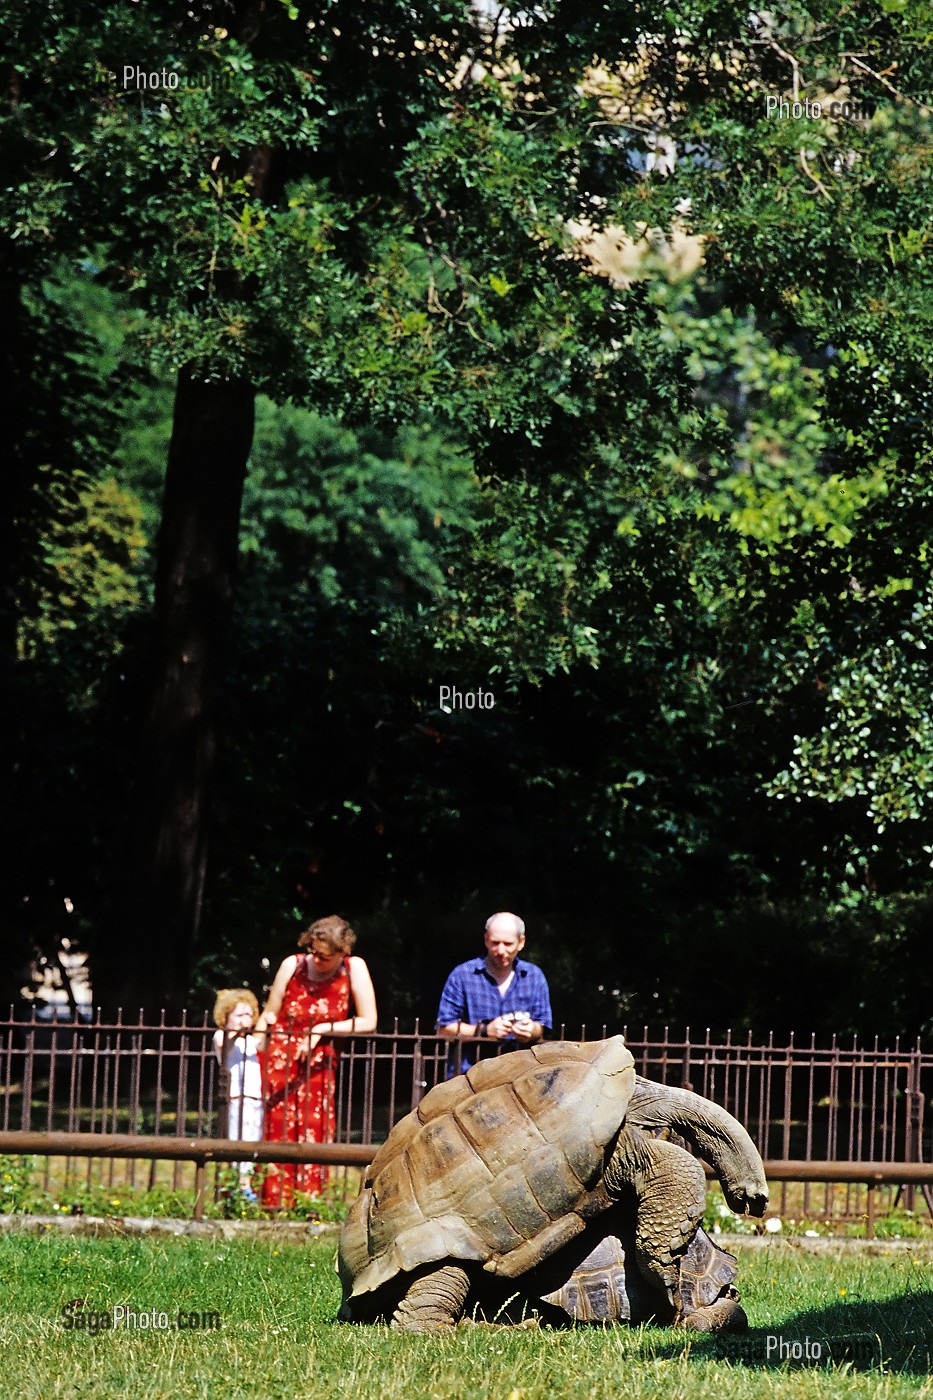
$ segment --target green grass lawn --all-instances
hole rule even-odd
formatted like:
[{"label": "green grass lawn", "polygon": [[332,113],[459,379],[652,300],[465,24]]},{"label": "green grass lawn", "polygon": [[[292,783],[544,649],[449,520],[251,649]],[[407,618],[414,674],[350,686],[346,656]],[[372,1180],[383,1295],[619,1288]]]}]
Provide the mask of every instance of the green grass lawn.
[{"label": "green grass lawn", "polygon": [[[332,1268],[334,1236],[298,1245],[255,1241],[124,1238],[93,1240],[14,1232],[0,1236],[0,1261],[7,1299],[0,1321],[0,1375],[4,1392],[26,1397],[276,1397],[388,1397],[487,1400],[582,1400],[586,1397],[682,1397],[686,1400],[747,1400],[756,1396],[807,1397],[933,1395],[933,1261],[911,1255],[813,1257],[781,1245],[742,1254],[740,1284],[753,1329],[746,1338],[693,1338],[659,1329],[575,1329],[562,1332],[464,1326],[445,1337],[415,1337],[334,1323],[340,1293]],[[141,1312],[220,1314],[220,1329],[66,1331],[61,1309],[79,1297],[86,1315],[122,1306]],[[778,1365],[767,1357],[768,1334],[846,1356],[851,1359],[841,1366]]]}]

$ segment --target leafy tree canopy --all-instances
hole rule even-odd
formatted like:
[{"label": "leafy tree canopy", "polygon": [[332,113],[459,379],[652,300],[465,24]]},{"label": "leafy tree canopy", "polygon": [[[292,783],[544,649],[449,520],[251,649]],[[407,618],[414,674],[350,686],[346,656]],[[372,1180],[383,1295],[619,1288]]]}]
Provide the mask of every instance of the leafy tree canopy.
[{"label": "leafy tree canopy", "polygon": [[[250,706],[278,724],[272,765],[288,795],[285,827],[257,807],[267,834],[245,853],[225,818],[211,918],[218,927],[234,851],[249,862],[284,838],[280,883],[303,844],[334,871],[310,892],[345,889],[354,848],[372,858],[363,910],[456,892],[464,907],[497,891],[536,899],[558,949],[584,890],[605,921],[601,944],[607,964],[631,944],[613,892],[634,887],[632,928],[683,960],[692,918],[718,937],[756,911],[823,908],[827,922],[812,944],[837,949],[853,937],[852,908],[907,929],[890,901],[929,894],[929,514],[931,392],[929,214],[931,52],[923,7],[859,1],[843,10],[814,0],[751,13],[711,0],[660,11],[555,0],[494,18],[463,4],[194,4],[178,15],[100,3],[97,31],[2,5],[15,77],[0,157],[14,175],[0,204],[4,246],[39,307],[38,288],[63,257],[94,256],[95,278],[140,311],[121,362],[261,390],[269,399],[247,481],[232,743],[253,792],[260,767]],[[107,476],[101,473],[54,511],[38,552],[90,589],[71,530],[79,502],[91,538]],[[480,732],[437,712],[434,680],[447,674],[494,682],[504,710]],[[110,539],[130,572],[138,525],[131,502],[110,500]],[[122,90],[127,54],[144,72],[177,71],[177,90]],[[82,390],[71,367],[77,430],[89,433],[103,395]],[[528,830],[503,841],[502,809],[535,811]],[[559,842],[569,862],[542,877],[539,854]],[[299,719],[312,693],[320,738],[307,742]],[[35,583],[46,625],[66,607]],[[698,266],[683,276],[674,255],[686,242]],[[232,815],[248,803],[228,771]],[[496,784],[507,797],[491,814],[483,794]],[[661,971],[645,955],[643,986]]]}]

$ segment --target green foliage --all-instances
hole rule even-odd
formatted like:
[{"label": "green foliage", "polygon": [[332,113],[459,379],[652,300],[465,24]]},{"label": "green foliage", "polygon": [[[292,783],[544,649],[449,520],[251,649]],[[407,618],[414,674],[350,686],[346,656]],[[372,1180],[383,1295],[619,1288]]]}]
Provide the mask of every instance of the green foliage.
[{"label": "green foliage", "polygon": [[183,1186],[177,1189],[160,1184],[146,1189],[131,1185],[125,1180],[119,1184],[108,1184],[98,1177],[88,1182],[82,1167],[68,1186],[53,1181],[45,1183],[39,1159],[27,1156],[5,1156],[0,1159],[0,1209],[4,1214],[85,1215],[104,1218],[147,1217],[174,1219],[191,1217],[194,1206],[194,1190]]},{"label": "green foliage", "polygon": [[83,646],[93,647],[99,660],[105,646],[118,647],[122,619],[139,607],[142,597],[136,565],[146,539],[141,529],[142,511],[137,501],[112,478],[95,481],[84,473],[73,473],[67,481],[47,468],[40,480],[40,489],[51,522],[41,546],[41,562],[32,583],[32,616],[24,615],[20,645],[23,658],[35,658],[40,651],[52,654],[61,631],[80,631]]},{"label": "green foliage", "polygon": [[305,410],[289,407],[276,408],[268,401],[262,404],[245,493],[240,544],[246,577],[267,605],[287,594],[294,607],[336,606],[388,610],[408,586],[431,596],[444,589],[440,557],[443,538],[469,528],[474,481],[468,458],[428,426],[404,428],[393,441],[371,432],[362,436]]},{"label": "green foliage", "polygon": [[[889,824],[929,819],[929,795],[933,776],[929,692],[929,663],[924,654],[931,629],[929,593],[912,610],[909,627],[871,650],[867,657],[845,658],[835,669],[826,704],[832,717],[817,735],[802,738],[789,769],[775,780],[772,790],[776,795],[819,797],[831,802],[856,797],[865,799],[869,816],[880,836]],[[905,589],[913,591],[912,580],[891,580],[885,592],[889,597]]]},{"label": "green foliage", "polygon": [[[889,1026],[923,1023],[922,997],[899,966],[929,892],[929,515],[933,370],[928,224],[933,60],[920,6],[788,2],[754,16],[710,0],[646,16],[636,7],[547,3],[514,20],[442,2],[333,4],[269,7],[251,28],[238,6],[180,15],[104,3],[95,33],[4,7],[19,88],[4,127],[0,155],[15,176],[0,199],[0,227],[27,278],[37,396],[29,449],[55,490],[27,493],[24,663],[58,662],[81,635],[100,664],[117,654],[149,585],[143,535],[155,537],[170,372],[194,360],[203,374],[244,375],[264,394],[244,505],[237,645],[224,716],[228,735],[202,978],[224,966],[256,980],[257,932],[280,926],[279,910],[356,904],[394,997],[431,1015],[440,965],[398,974],[412,926],[445,924],[463,954],[480,907],[518,903],[539,929],[537,952],[566,988],[564,1015],[758,1017],[794,1014],[793,988],[766,952],[777,991],[708,964],[710,946],[748,944],[748,927],[765,926],[808,967],[840,976],[843,952],[867,974],[822,1001],[850,1024],[875,1019],[868,969],[884,975]],[[209,75],[214,87],[136,94],[103,77],[133,52],[142,66]],[[134,701],[103,676],[86,763],[104,769]],[[76,298],[85,332],[74,355],[62,346],[63,258],[92,254]],[[479,720],[438,711],[438,683],[495,685],[496,709]],[[594,266],[579,229],[650,250],[619,276]],[[765,103],[796,93],[827,106],[822,119],[782,120]],[[684,277],[671,251],[691,239],[701,265]],[[833,99],[861,104],[856,118],[832,115]],[[581,919],[598,937],[572,956]]]},{"label": "green foliage", "polygon": [[[103,1218],[192,1219],[196,1195],[192,1179],[192,1168],[184,1167],[182,1184],[135,1184],[124,1174],[123,1180],[105,1182],[105,1172],[98,1171],[88,1180],[82,1161],[71,1180],[46,1179],[40,1159],[30,1156],[0,1156],[0,1214],[84,1216]],[[358,1188],[355,1176],[334,1173],[334,1178],[317,1197],[298,1192],[287,1214],[291,1220],[341,1223]],[[207,1219],[230,1218],[256,1220],[268,1218],[263,1208],[240,1197],[238,1171],[219,1165],[217,1175],[218,1190],[206,1201],[205,1212]],[[263,1168],[259,1168],[253,1180],[257,1190],[261,1187]],[[148,1161],[141,1170],[139,1163],[133,1164],[141,1177],[149,1172]]]}]

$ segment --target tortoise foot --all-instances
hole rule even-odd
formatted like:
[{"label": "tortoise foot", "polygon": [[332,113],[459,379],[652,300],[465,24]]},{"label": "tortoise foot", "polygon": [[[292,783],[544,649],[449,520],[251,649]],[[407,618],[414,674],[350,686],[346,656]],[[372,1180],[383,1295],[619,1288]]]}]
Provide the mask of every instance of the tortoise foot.
[{"label": "tortoise foot", "polygon": [[674,1325],[687,1330],[702,1332],[744,1333],[748,1328],[747,1314],[738,1302],[730,1298],[721,1298],[712,1304],[695,1310],[680,1317]]},{"label": "tortoise foot", "polygon": [[413,1279],[394,1311],[390,1325],[399,1330],[423,1333],[451,1330],[462,1316],[470,1285],[469,1275],[455,1264],[435,1269],[430,1269]]}]

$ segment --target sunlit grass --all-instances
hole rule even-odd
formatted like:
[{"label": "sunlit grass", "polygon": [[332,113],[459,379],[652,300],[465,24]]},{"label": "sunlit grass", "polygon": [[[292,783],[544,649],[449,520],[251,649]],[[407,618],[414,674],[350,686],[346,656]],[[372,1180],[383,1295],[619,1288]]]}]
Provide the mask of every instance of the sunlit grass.
[{"label": "sunlit grass", "polygon": [[[0,1318],[0,1366],[18,1395],[29,1396],[161,1396],[380,1397],[497,1400],[582,1400],[586,1397],[682,1397],[697,1400],[785,1397],[933,1395],[929,1374],[933,1337],[933,1266],[928,1255],[813,1257],[779,1244],[742,1255],[740,1283],[753,1328],[747,1338],[694,1338],[654,1328],[573,1329],[563,1332],[461,1327],[449,1336],[421,1338],[334,1323],[340,1292],[333,1271],[334,1237],[298,1245],[248,1240],[225,1242],[196,1239],[73,1239],[51,1232],[39,1237],[16,1232],[0,1237],[0,1263],[9,1301]],[[136,1311],[220,1313],[219,1331],[103,1331],[95,1336],[63,1329],[62,1307],[78,1297],[97,1314],[121,1305]],[[820,1344],[824,1354],[848,1347],[855,1360],[841,1367],[775,1366],[767,1360],[767,1335]]]}]

